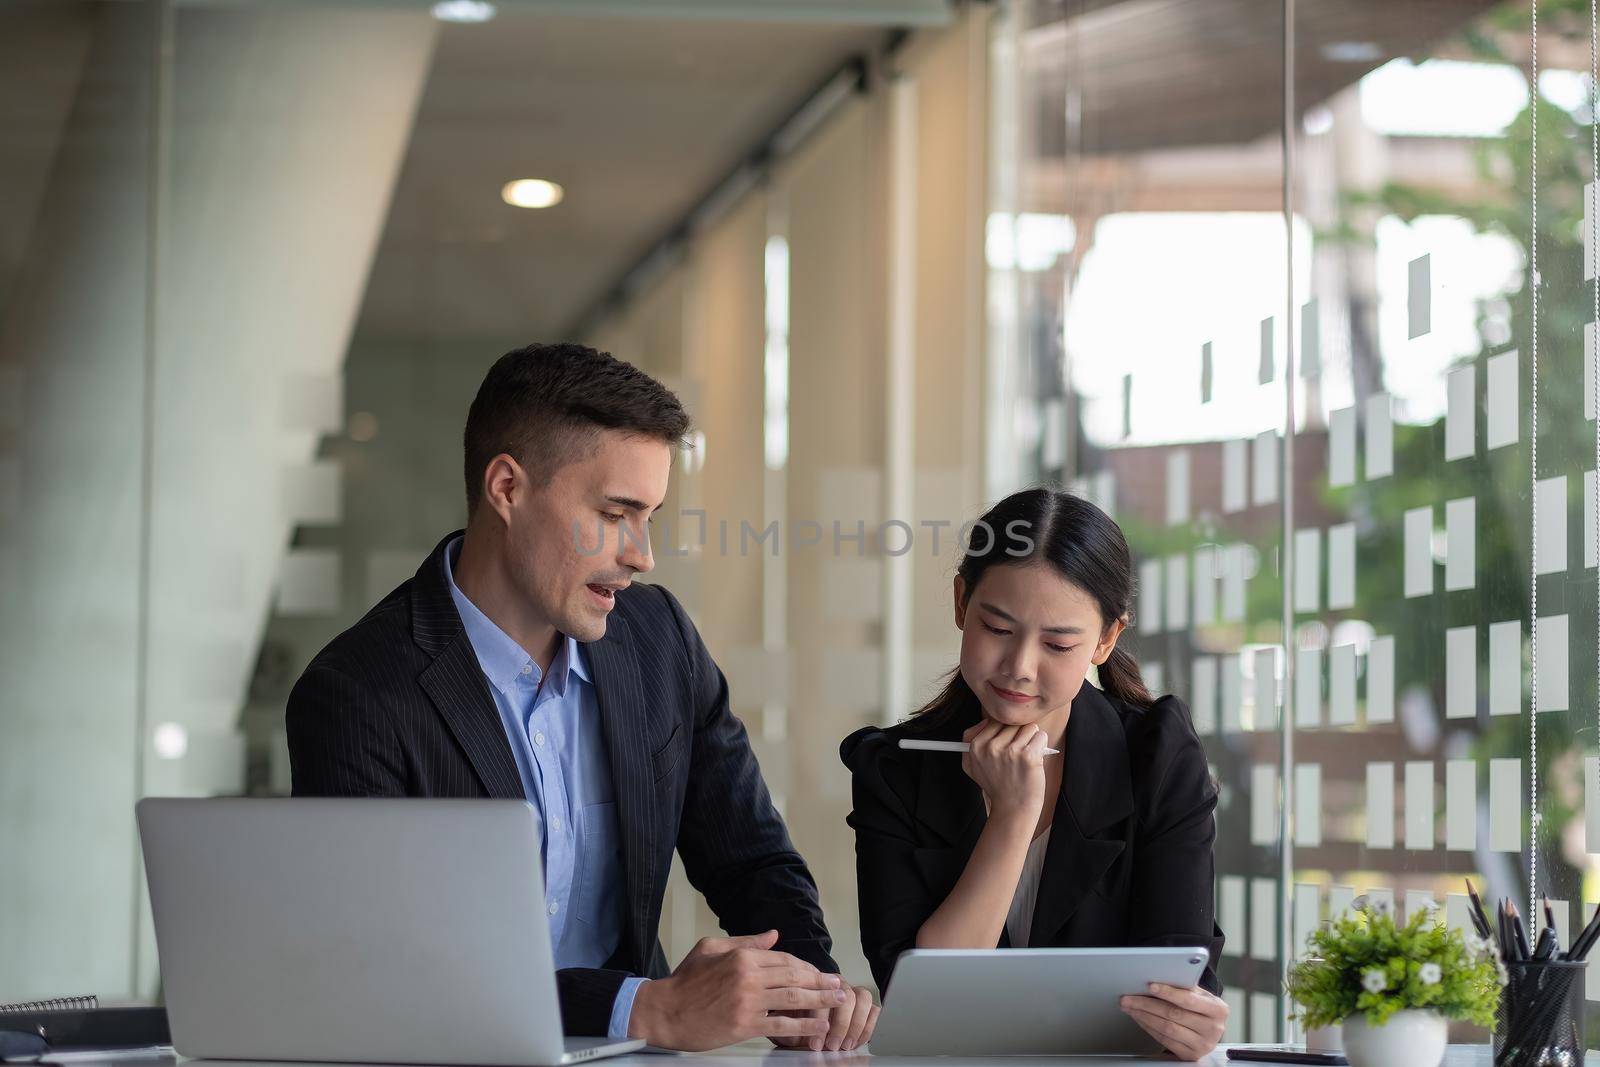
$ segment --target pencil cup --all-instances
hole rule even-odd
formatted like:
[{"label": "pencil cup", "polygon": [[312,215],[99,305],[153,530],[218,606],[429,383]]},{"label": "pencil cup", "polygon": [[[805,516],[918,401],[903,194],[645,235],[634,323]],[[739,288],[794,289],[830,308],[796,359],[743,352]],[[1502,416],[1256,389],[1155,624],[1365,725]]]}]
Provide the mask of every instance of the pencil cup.
[{"label": "pencil cup", "polygon": [[1506,962],[1507,982],[1501,992],[1493,1041],[1495,1067],[1581,1067],[1584,1061],[1585,960],[1532,959]]}]

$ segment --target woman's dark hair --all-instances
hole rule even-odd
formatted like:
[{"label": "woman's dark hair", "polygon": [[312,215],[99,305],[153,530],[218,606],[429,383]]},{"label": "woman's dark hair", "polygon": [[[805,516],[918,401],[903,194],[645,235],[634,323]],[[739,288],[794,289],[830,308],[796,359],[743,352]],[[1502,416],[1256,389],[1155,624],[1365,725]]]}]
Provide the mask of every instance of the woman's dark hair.
[{"label": "woman's dark hair", "polygon": [[481,497],[485,469],[494,457],[504,452],[519,460],[535,486],[545,486],[561,467],[591,452],[602,430],[611,429],[653,438],[680,449],[691,424],[677,397],[655,378],[610,354],[576,344],[534,344],[506,353],[488,371],[470,408],[463,435],[465,485],[469,515]]},{"label": "woman's dark hair", "polygon": [[[1044,563],[1095,600],[1104,624],[1131,617],[1133,582],[1130,552],[1121,528],[1097,506],[1068,492],[1048,487],[1035,487],[1007,496],[971,525],[971,533],[962,540],[963,555],[957,570],[969,600],[984,573],[993,566]],[[1103,691],[1141,709],[1154,703],[1132,655],[1119,644],[1098,670]],[[938,696],[914,713],[919,728],[934,729],[956,715],[977,710],[978,701],[957,667]]]}]

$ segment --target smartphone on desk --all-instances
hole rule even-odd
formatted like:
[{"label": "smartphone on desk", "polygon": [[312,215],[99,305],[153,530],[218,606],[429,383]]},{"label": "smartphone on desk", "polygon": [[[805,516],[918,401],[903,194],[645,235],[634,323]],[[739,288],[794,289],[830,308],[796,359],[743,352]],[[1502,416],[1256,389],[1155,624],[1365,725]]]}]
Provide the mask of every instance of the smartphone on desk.
[{"label": "smartphone on desk", "polygon": [[1348,1061],[1341,1052],[1308,1051],[1302,1046],[1282,1045],[1233,1048],[1227,1049],[1227,1057],[1234,1061],[1308,1065],[1315,1067],[1347,1067]]}]

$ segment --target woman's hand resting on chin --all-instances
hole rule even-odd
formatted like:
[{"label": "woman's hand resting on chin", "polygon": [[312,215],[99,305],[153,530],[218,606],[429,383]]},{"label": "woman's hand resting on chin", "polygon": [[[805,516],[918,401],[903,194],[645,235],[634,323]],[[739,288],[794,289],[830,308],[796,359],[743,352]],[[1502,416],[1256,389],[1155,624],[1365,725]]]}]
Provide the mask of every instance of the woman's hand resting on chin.
[{"label": "woman's hand resting on chin", "polygon": [[992,814],[1001,813],[1036,818],[1043,806],[1046,782],[1043,751],[1047,746],[1047,735],[1035,724],[1007,725],[985,718],[962,733],[963,739],[971,745],[971,751],[962,755],[962,770],[982,789]]}]

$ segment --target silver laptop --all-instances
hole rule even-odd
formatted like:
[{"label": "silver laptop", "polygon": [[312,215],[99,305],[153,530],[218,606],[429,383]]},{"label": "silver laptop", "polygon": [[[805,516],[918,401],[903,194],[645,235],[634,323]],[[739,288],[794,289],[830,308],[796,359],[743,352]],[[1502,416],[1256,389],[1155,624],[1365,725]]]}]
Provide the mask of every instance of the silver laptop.
[{"label": "silver laptop", "polygon": [[907,950],[898,958],[879,1022],[867,1048],[874,1056],[1131,1055],[1154,1056],[1162,1047],[1118,1008],[1120,995],[1146,993],[1150,981],[1191,988],[1197,984],[1209,959],[1205,948],[1159,947],[965,950]]},{"label": "silver laptop", "polygon": [[136,806],[173,1044],[184,1056],[231,1059],[551,1066],[640,1049],[644,1042],[563,1038],[543,893],[537,814],[522,801],[342,799],[145,799]]}]

